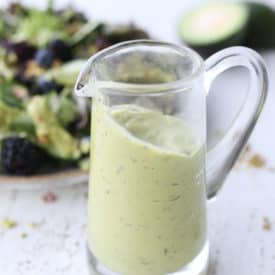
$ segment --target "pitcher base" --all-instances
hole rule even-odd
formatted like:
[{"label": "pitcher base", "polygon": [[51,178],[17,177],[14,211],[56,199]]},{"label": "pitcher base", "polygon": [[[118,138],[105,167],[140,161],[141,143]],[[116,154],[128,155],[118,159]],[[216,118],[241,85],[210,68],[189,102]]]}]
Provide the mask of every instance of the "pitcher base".
[{"label": "pitcher base", "polygon": [[[190,263],[179,270],[175,272],[164,274],[166,275],[206,275],[207,273],[209,254],[209,246],[207,242],[197,257],[191,262]],[[99,262],[90,250],[87,247],[87,254],[88,262],[90,273],[92,275],[123,275],[112,271]]]}]

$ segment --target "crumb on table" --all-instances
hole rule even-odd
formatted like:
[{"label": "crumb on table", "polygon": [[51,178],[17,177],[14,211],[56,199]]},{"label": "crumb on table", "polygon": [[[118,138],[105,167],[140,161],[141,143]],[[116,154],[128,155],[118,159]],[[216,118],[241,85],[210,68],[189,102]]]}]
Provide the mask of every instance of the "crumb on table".
[{"label": "crumb on table", "polygon": [[252,166],[256,168],[261,168],[265,166],[265,162],[264,158],[260,155],[258,154],[254,154],[249,160],[249,164]]},{"label": "crumb on table", "polygon": [[263,230],[267,231],[271,231],[272,229],[272,225],[270,219],[267,217],[263,217],[263,224],[262,226]]}]

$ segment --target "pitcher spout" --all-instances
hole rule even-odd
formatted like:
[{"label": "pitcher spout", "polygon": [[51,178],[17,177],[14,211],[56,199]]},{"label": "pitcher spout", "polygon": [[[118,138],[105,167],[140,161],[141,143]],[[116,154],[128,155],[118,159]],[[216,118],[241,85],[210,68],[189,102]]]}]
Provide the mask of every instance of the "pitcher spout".
[{"label": "pitcher spout", "polygon": [[97,55],[93,55],[95,56],[90,57],[87,62],[83,67],[80,72],[77,78],[74,89],[74,93],[78,96],[83,97],[93,97],[95,89],[93,88],[95,85],[95,77],[93,77],[93,64],[95,60]]}]

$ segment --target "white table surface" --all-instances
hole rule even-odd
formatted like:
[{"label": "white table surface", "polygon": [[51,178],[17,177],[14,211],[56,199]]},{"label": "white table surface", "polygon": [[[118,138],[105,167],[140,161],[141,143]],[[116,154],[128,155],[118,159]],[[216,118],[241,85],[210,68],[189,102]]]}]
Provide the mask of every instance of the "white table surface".
[{"label": "white table surface", "polygon": [[[270,91],[265,109],[255,130],[249,142],[252,148],[252,154],[260,153],[266,161],[266,166],[260,169],[249,167],[245,161],[235,167],[227,179],[225,184],[216,201],[209,205],[209,232],[211,244],[211,259],[209,275],[270,275],[275,273],[275,176],[274,172],[275,164],[275,129],[274,125],[275,111],[275,53],[267,53],[265,57],[270,73]],[[0,226],[0,275],[57,275],[61,274],[72,275],[88,275],[85,253],[87,214],[87,183],[82,185],[60,190],[48,190],[54,192],[58,198],[55,202],[45,203],[42,198],[46,191],[5,191],[0,189],[0,221],[7,218],[17,221],[17,226],[11,229],[6,229]],[[78,5],[83,6],[88,13],[95,17],[119,21],[123,21],[134,18],[136,22],[147,28],[152,30],[155,37],[172,41],[176,41],[175,27],[177,19],[180,13],[187,5],[187,1],[160,1],[125,1],[121,0],[113,1],[104,0],[89,2],[91,1],[78,1]],[[239,91],[235,89],[231,89],[233,81],[233,75],[228,75],[214,87],[229,94]],[[264,216],[270,221],[270,228],[264,229]],[[112,13],[105,12],[107,4],[112,5]],[[35,1],[37,5],[43,5],[43,1]],[[34,1],[24,1],[30,4]],[[60,6],[63,1],[57,1]],[[37,226],[31,226],[34,222]]]}]

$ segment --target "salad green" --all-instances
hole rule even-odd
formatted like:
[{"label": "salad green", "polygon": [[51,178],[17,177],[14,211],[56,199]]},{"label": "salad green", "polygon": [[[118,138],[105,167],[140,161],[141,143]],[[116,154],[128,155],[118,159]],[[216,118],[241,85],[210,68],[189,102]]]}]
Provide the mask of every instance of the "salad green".
[{"label": "salad green", "polygon": [[19,41],[23,40],[27,40],[39,46],[44,46],[52,40],[58,38],[67,39],[66,35],[63,30],[63,25],[62,18],[55,16],[52,12],[48,11],[41,11],[32,9],[30,12],[29,16],[23,20],[18,29],[14,37],[14,39]]}]

